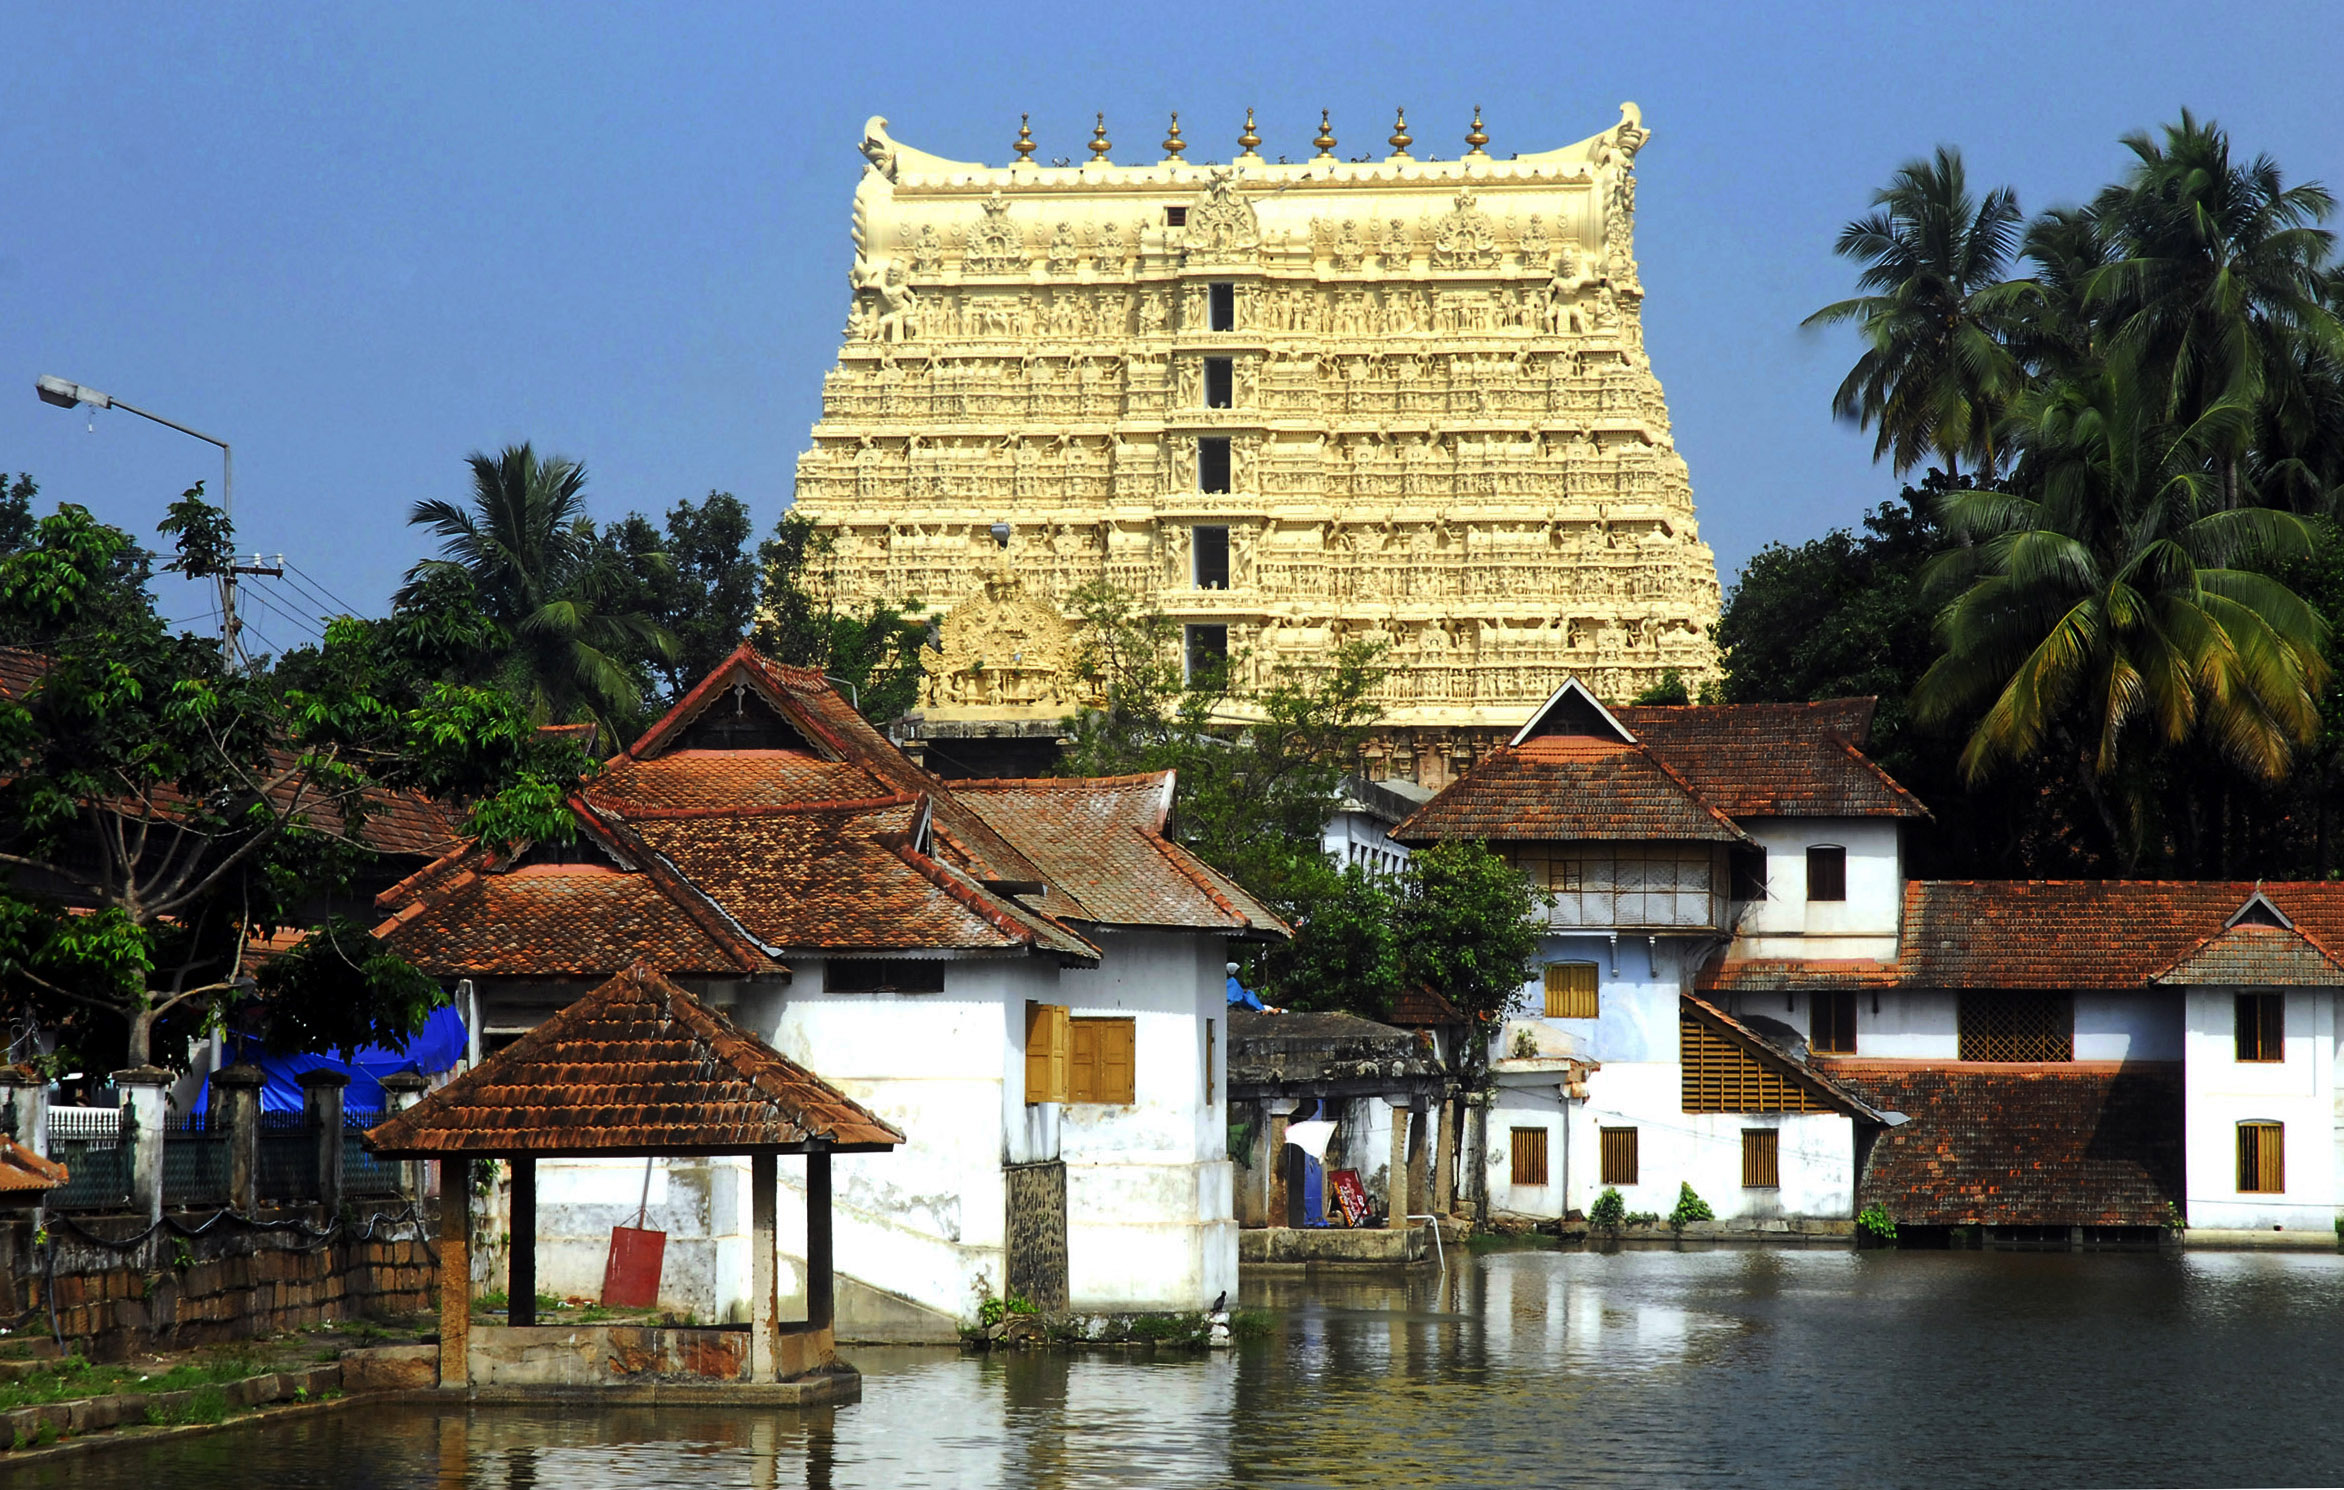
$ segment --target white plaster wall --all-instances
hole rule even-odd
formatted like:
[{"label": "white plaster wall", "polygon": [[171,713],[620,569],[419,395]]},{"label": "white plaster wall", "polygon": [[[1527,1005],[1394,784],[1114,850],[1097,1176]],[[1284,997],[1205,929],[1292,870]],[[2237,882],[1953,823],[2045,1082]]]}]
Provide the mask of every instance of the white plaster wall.
[{"label": "white plaster wall", "polygon": [[[1854,1120],[1838,1114],[1687,1114],[1682,1111],[1681,1065],[1674,1061],[1609,1064],[1589,1078],[1589,1100],[1571,1115],[1568,1207],[1584,1212],[1602,1192],[1599,1128],[1632,1126],[1638,1130],[1638,1183],[1618,1188],[1628,1211],[1668,1214],[1678,1201],[1680,1183],[1690,1183],[1719,1219],[1847,1219],[1854,1214]],[[1745,1190],[1741,1187],[1741,1131],[1768,1127],[1779,1129],[1779,1189]]]},{"label": "white plaster wall", "polygon": [[[2073,997],[2075,1060],[2096,1062],[2175,1061],[2183,1059],[2182,1004],[2180,991],[2158,989],[2133,992],[2078,991]],[[1955,1062],[1959,1059],[1958,994],[1949,990],[1884,990],[1858,993],[1856,1055],[1862,1058]],[[1811,1029],[1809,996],[1803,992],[1738,993],[1727,1000],[1728,1011],[1738,1017],[1758,1016],[1788,1024],[1804,1036]]]},{"label": "white plaster wall", "polygon": [[[1542,936],[1531,976],[1515,999],[1510,1016],[1514,1026],[1499,1037],[1511,1043],[1516,1029],[1528,1028],[1545,1053],[1608,1061],[1677,1059],[1679,996],[1689,982],[1686,961],[1716,945],[1712,939],[1621,935],[1615,940],[1599,933]],[[1599,970],[1598,1017],[1594,1019],[1548,1019],[1544,1017],[1543,964],[1557,961],[1594,962]],[[1512,1055],[1512,1044],[1503,1042],[1493,1055],[1502,1060]]]},{"label": "white plaster wall", "polygon": [[1327,823],[1322,836],[1322,849],[1339,867],[1356,863],[1373,872],[1396,875],[1404,866],[1411,851],[1387,837],[1383,824],[1371,815],[1361,812],[1344,811],[1334,814]]},{"label": "white plaster wall", "polygon": [[[1903,894],[1899,822],[1881,818],[1754,818],[1737,820],[1767,851],[1767,899],[1744,905],[1732,954],[1736,958],[1894,959]],[[1806,896],[1806,851],[1811,845],[1838,844],[1847,850],[1847,898],[1840,902],[1809,902]]]},{"label": "white plaster wall", "polygon": [[[746,1161],[727,1158],[652,1160],[644,1225],[667,1233],[660,1287],[661,1306],[713,1321],[736,1322],[747,1319],[749,1218]],[[634,1224],[643,1198],[646,1161],[639,1159],[547,1159],[538,1162],[537,1290],[563,1297],[600,1298],[612,1227]]]},{"label": "white plaster wall", "polygon": [[[1556,1219],[1568,1209],[1570,1154],[1568,1130],[1576,1104],[1565,1104],[1559,1081],[1550,1074],[1543,1077],[1501,1075],[1493,1094],[1486,1125],[1486,1151],[1483,1158],[1489,1203],[1492,1213]],[[1542,1187],[1512,1183],[1512,1129],[1541,1128],[1547,1131],[1548,1183]]]},{"label": "white plaster wall", "polygon": [[[1132,1017],[1135,1023],[1135,1102],[1131,1105],[1067,1104],[1060,1119],[1060,1148],[1068,1173],[1069,1299],[1077,1309],[1199,1309],[1236,1284],[1237,1228],[1234,1212],[1234,1167],[1227,1157],[1225,941],[1217,937],[1185,933],[1127,931],[1097,933],[1104,956],[1098,968],[1066,972],[1058,990],[1073,1017]],[[1210,1019],[1214,1031],[1210,1102],[1206,1101],[1205,1025]]]},{"label": "white plaster wall", "polygon": [[[2185,1076],[2187,1218],[2192,1227],[2328,1231],[2344,1202],[2338,1183],[2339,1116],[2336,1085],[2338,1027],[2335,989],[2298,989],[2285,992],[2284,1062],[2243,1064],[2235,1059],[2235,996],[2239,989],[2191,988],[2185,992],[2186,1059]],[[2284,1123],[2285,1192],[2279,1196],[2237,1192],[2236,1124],[2249,1119]]]}]

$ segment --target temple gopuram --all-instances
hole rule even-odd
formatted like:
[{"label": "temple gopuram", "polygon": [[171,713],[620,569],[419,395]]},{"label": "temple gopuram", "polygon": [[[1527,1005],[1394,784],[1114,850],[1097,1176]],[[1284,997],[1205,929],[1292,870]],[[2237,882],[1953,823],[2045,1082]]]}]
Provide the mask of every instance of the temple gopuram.
[{"label": "temple gopuram", "polygon": [[1632,104],[1616,125],[1560,150],[1492,155],[1478,110],[1459,159],[1416,157],[1403,118],[1379,158],[1342,155],[1325,114],[1309,153],[1265,159],[1251,114],[1228,164],[1187,160],[1177,118],[1154,164],[1114,164],[1102,117],[1081,164],[1040,165],[1026,126],[1006,167],[947,160],[906,147],[871,119],[855,199],[852,315],[796,480],[796,504],[832,537],[824,582],[843,606],[915,600],[942,618],[922,704],[896,731],[940,775],[1045,771],[1065,717],[1084,702],[1063,602],[1085,582],[1105,580],[1179,624],[1189,666],[1227,660],[1240,689],[1309,671],[1350,638],[1382,643],[1388,668],[1368,774],[1443,785],[1573,674],[1607,700],[1626,701],[1674,671],[1695,689],[1715,675],[1719,585],[1643,340],[1633,236],[1636,155],[1649,136]]}]

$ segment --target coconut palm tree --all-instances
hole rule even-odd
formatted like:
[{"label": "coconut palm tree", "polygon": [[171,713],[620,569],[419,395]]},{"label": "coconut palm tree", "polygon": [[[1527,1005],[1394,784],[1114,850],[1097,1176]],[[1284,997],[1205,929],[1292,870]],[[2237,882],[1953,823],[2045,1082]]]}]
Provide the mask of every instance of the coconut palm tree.
[{"label": "coconut palm tree", "polygon": [[420,602],[451,584],[467,588],[497,632],[496,653],[481,660],[485,671],[512,692],[540,722],[595,722],[616,739],[633,723],[648,684],[632,658],[675,656],[676,639],[649,616],[613,605],[630,590],[615,549],[600,542],[584,503],[585,470],[578,462],[558,457],[541,459],[526,442],[491,456],[477,451],[468,457],[474,487],[469,509],[438,498],[417,502],[408,521],[432,530],[441,540],[441,554],[410,569],[399,602]]},{"label": "coconut palm tree", "polygon": [[1867,347],[1834,395],[1834,413],[1876,433],[1875,458],[1888,457],[1899,474],[1934,456],[1955,476],[1964,460],[1989,474],[2001,463],[1996,424],[2018,383],[2002,301],[1989,293],[2003,278],[2018,240],[2020,215],[2014,192],[2004,187],[1973,197],[1958,150],[1941,145],[1930,159],[1908,162],[1872,200],[1876,210],[1842,229],[1834,252],[1864,265],[1857,282],[1865,294],[1824,307],[1802,323],[1811,327],[1852,321]]},{"label": "coconut palm tree", "polygon": [[1915,689],[1915,715],[1925,723],[1976,717],[1960,765],[1973,784],[1998,766],[2045,754],[2072,764],[2119,861],[2136,864],[2145,842],[2144,800],[2126,771],[2160,748],[2200,742],[2258,781],[2278,782],[2321,731],[2318,697],[2327,679],[2325,621],[2269,569],[2312,552],[2314,533],[2302,518],[2263,507],[2226,507],[2207,454],[2231,441],[2252,412],[2236,401],[2220,403],[2184,427],[2162,419],[2160,394],[2122,360],[2033,389],[2018,399],[2011,425],[2026,449],[2012,491],[1949,492],[1940,506],[1953,547],[1925,571],[1928,585],[1953,596],[1936,623],[1944,652]]}]

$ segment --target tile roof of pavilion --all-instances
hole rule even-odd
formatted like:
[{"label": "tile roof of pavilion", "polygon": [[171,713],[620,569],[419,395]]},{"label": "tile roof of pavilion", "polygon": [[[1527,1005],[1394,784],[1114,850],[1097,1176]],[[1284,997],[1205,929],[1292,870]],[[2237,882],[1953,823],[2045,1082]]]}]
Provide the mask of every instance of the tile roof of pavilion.
[{"label": "tile roof of pavilion", "polygon": [[1862,753],[1876,700],[1859,698],[1803,703],[1622,707],[1615,716],[1644,745],[1675,770],[1700,796],[1730,816],[1921,817],[1927,812],[1918,799]]},{"label": "tile roof of pavilion", "polygon": [[[1741,992],[1823,988],[1910,988],[2109,989],[2246,982],[2275,986],[2344,984],[2344,884],[2321,882],[2119,881],[1910,881],[1906,886],[1895,963],[1802,963],[1774,960],[1727,960],[1704,969],[1699,985],[1704,991]],[[2272,914],[2252,914],[2258,897]]]},{"label": "tile roof of pavilion", "polygon": [[1535,842],[1574,841],[1654,841],[1749,842],[1747,834],[1650,749],[1634,742],[1583,736],[1543,736],[1498,748],[1391,830],[1392,839],[1415,846],[1446,839]]},{"label": "tile roof of pavilion", "polygon": [[883,1151],[906,1141],[902,1133],[644,964],[636,963],[541,1023],[472,1070],[365,1134],[366,1146],[382,1155],[658,1155],[800,1150],[816,1145],[843,1152]]},{"label": "tile roof of pavilion", "polygon": [[1173,773],[1168,771],[1111,778],[978,779],[951,782],[951,791],[1002,836],[1018,846],[1044,873],[1051,888],[1075,902],[1070,910],[1045,901],[1060,918],[1103,925],[1221,930],[1233,935],[1286,933],[1285,923],[1234,882],[1210,868],[1166,835],[1174,784]]},{"label": "tile roof of pavilion", "polygon": [[11,1137],[0,1135],[0,1204],[36,1204],[43,1195],[67,1182],[70,1176],[66,1166],[34,1152]]}]

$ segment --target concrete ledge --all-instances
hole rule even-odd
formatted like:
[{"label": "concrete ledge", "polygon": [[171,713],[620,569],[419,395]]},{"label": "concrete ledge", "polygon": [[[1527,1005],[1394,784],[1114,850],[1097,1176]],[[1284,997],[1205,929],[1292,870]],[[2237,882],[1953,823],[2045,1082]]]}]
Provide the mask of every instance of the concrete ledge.
[{"label": "concrete ledge", "polygon": [[2184,1229],[2179,1235],[2183,1248],[2211,1250],[2277,1250],[2334,1252],[2344,1246],[2334,1231],[2203,1228]]},{"label": "concrete ledge", "polygon": [[426,1402],[459,1400],[476,1405],[525,1405],[552,1402],[607,1406],[779,1406],[812,1407],[860,1402],[862,1395],[862,1377],[850,1368],[843,1367],[795,1381],[768,1383],[721,1382],[585,1386],[570,1384],[488,1386],[465,1390],[392,1394],[400,1399]]},{"label": "concrete ledge", "polygon": [[1427,1229],[1418,1225],[1403,1231],[1378,1228],[1248,1228],[1239,1231],[1239,1258],[1241,1266],[1289,1265],[1401,1267],[1432,1263],[1434,1250]]}]

